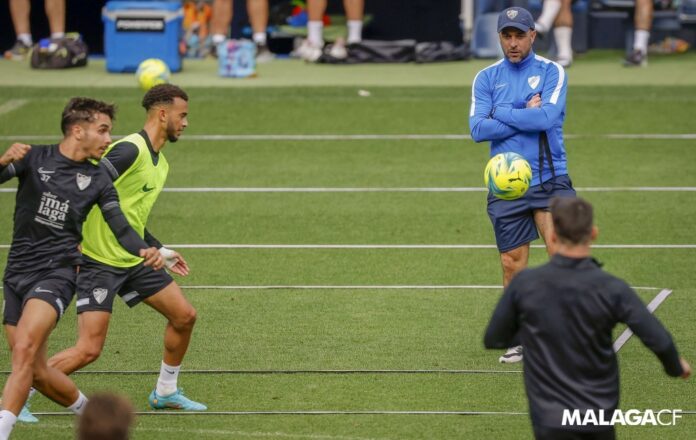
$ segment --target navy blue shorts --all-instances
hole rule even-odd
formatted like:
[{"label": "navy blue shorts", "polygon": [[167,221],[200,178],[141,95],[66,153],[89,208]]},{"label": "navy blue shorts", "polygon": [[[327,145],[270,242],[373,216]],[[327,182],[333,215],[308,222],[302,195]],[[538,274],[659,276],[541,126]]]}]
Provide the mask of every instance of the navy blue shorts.
[{"label": "navy blue shorts", "polygon": [[510,201],[500,199],[488,193],[488,214],[494,229],[497,247],[501,253],[507,252],[535,240],[539,237],[533,214],[535,210],[548,210],[551,198],[556,197],[576,197],[576,193],[572,186],[572,182],[567,174],[550,179],[542,184],[530,187],[523,197]]}]

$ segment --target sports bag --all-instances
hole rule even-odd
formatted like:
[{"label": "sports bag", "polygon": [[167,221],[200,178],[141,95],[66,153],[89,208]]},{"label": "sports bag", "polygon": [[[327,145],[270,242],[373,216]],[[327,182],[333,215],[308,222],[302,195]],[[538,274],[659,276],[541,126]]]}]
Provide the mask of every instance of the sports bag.
[{"label": "sports bag", "polygon": [[76,33],[66,34],[66,37],[52,39],[46,38],[39,41],[32,49],[31,62],[31,67],[37,69],[59,69],[86,66],[88,50],[87,46],[79,34]]}]

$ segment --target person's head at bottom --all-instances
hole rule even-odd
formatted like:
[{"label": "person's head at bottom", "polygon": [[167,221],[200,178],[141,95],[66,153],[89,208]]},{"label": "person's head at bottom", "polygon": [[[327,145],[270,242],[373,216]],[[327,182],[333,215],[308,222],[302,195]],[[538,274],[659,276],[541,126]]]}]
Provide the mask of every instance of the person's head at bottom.
[{"label": "person's head at bottom", "polygon": [[130,429],[134,420],[133,405],[124,397],[110,393],[100,393],[91,396],[78,422],[77,435],[77,440],[127,440],[130,436]]}]

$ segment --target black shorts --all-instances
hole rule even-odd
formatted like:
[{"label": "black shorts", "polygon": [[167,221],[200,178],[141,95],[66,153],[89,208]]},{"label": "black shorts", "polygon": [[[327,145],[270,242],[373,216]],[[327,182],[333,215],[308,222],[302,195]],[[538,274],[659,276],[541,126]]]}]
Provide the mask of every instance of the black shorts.
[{"label": "black shorts", "polygon": [[44,301],[51,305],[56,311],[58,321],[71,302],[75,292],[76,280],[76,268],[70,266],[43,270],[35,272],[14,272],[8,268],[3,279],[4,296],[3,311],[3,324],[16,326],[22,314],[23,309],[27,301],[33,297]]},{"label": "black shorts", "polygon": [[112,312],[114,299],[117,293],[128,306],[132,307],[163,289],[173,282],[173,278],[163,269],[157,271],[143,265],[142,263],[129,268],[118,268],[110,266],[84,256],[84,263],[81,267],[77,279],[77,300],[76,305],[78,314],[87,311],[101,311]]},{"label": "black shorts", "polygon": [[596,431],[574,431],[565,429],[551,428],[533,425],[535,440],[615,440],[615,432],[614,428]]}]

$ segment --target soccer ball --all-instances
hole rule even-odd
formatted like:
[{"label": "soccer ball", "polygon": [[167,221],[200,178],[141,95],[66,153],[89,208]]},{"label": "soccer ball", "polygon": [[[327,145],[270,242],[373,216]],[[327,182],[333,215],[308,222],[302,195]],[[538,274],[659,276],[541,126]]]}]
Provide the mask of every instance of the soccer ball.
[{"label": "soccer ball", "polygon": [[530,165],[521,155],[511,152],[496,154],[489,161],[484,172],[484,180],[486,185],[491,193],[498,198],[505,200],[514,200],[523,196],[529,188],[532,177],[532,171]]},{"label": "soccer ball", "polygon": [[169,83],[170,71],[166,63],[160,59],[150,58],[140,63],[136,72],[136,77],[142,89],[146,91],[155,86],[156,85]]}]

